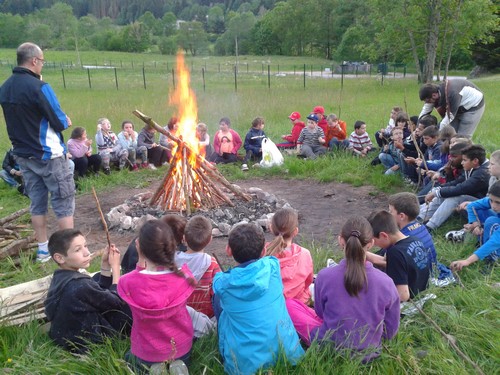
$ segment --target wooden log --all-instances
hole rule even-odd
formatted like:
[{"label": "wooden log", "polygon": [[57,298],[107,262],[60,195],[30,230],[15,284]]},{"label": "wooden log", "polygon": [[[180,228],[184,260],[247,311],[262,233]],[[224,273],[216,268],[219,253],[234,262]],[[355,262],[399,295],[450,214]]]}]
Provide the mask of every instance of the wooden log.
[{"label": "wooden log", "polygon": [[14,241],[5,247],[1,249],[0,250],[0,259],[3,259],[7,257],[19,254],[22,250],[26,248],[29,244],[35,240],[35,235],[33,234],[27,237],[17,240]]},{"label": "wooden log", "polygon": [[29,212],[29,208],[24,208],[22,209],[17,211],[5,217],[0,219],[0,226],[3,226],[4,224],[14,220],[20,217]]}]

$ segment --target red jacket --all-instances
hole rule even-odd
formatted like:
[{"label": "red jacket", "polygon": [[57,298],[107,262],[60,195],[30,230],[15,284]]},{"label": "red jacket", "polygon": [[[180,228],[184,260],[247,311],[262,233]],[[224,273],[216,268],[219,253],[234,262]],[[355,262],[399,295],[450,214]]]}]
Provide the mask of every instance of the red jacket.
[{"label": "red jacket", "polygon": [[291,132],[291,135],[287,135],[282,138],[285,139],[285,140],[291,143],[296,144],[299,137],[301,131],[305,126],[305,124],[303,122],[299,121],[295,123],[294,124],[294,125]]}]

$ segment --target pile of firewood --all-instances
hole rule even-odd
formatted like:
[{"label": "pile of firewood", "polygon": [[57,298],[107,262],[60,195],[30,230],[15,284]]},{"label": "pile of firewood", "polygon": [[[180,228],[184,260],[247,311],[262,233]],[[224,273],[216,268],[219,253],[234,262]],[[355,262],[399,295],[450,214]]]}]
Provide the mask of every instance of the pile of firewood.
[{"label": "pile of firewood", "polygon": [[29,212],[28,207],[15,212],[3,218],[0,218],[0,260],[9,257],[13,257],[18,255],[23,251],[27,251],[31,250],[37,246],[35,239],[34,233],[30,225],[16,223],[17,219]]}]

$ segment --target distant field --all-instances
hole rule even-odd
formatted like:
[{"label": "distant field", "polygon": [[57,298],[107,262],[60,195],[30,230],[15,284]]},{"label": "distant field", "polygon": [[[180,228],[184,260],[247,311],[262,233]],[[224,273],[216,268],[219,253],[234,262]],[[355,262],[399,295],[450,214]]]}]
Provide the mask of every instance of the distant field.
[{"label": "distant field", "polygon": [[[410,115],[418,114],[422,104],[418,98],[418,85],[415,78],[393,78],[392,73],[382,79],[376,73],[360,75],[355,79],[343,79],[343,88],[341,78],[325,79],[334,68],[329,61],[309,58],[242,56],[238,58],[238,74],[234,72],[235,57],[207,57],[187,58],[186,65],[191,71],[192,88],[197,95],[199,120],[208,124],[210,136],[215,133],[220,117],[227,116],[231,119],[234,128],[243,135],[255,116],[264,116],[266,120],[266,133],[276,140],[291,129],[287,116],[293,111],[299,111],[304,117],[317,105],[323,105],[328,113],[335,113],[346,121],[350,130],[357,119],[366,121],[371,134],[387,123],[391,106],[398,105],[407,108]],[[54,88],[63,108],[72,119],[74,125],[84,126],[91,137],[95,132],[96,120],[100,117],[109,117],[116,132],[123,120],[132,117],[131,112],[136,108],[151,116],[163,125],[177,110],[168,104],[168,94],[173,85],[172,69],[175,65],[175,56],[102,52],[82,52],[79,59],[83,65],[111,66],[117,69],[88,69],[76,67],[77,57],[76,52],[45,51],[45,57],[48,63],[43,72],[43,78]],[[486,94],[487,109],[474,139],[491,151],[498,147],[500,140],[494,125],[500,117],[500,110],[492,104],[499,102],[498,84],[500,75],[475,81]],[[15,54],[14,50],[0,50],[0,83],[10,76]],[[8,149],[9,143],[5,131],[4,118],[0,115],[0,150]],[[306,63],[305,88],[303,69]],[[136,129],[142,127],[136,120]],[[311,78],[311,64],[314,74]]]}]

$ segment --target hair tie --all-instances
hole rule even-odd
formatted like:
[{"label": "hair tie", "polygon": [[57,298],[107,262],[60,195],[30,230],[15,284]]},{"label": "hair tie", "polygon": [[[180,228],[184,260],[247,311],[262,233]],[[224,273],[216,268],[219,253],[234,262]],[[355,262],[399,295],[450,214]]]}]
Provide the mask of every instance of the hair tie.
[{"label": "hair tie", "polygon": [[283,232],[279,232],[279,234],[277,235],[284,237],[284,233]]},{"label": "hair tie", "polygon": [[353,236],[359,239],[359,238],[361,234],[358,230],[353,230],[352,232],[351,230],[350,236]]}]

